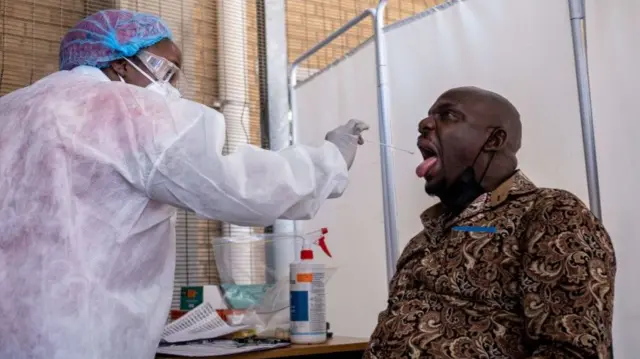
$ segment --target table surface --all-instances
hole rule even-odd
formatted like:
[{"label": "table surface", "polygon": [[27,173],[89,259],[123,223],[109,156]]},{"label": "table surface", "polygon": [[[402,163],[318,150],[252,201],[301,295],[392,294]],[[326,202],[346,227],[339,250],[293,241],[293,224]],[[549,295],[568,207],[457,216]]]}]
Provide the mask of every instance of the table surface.
[{"label": "table surface", "polygon": [[[368,339],[345,337],[337,337],[333,338],[322,344],[302,345],[292,345],[288,347],[263,351],[246,353],[221,357],[210,357],[210,359],[218,358],[237,359],[261,359],[280,358],[313,355],[364,351],[367,347],[368,343]],[[178,357],[161,355],[156,358],[171,359],[180,358]]]}]

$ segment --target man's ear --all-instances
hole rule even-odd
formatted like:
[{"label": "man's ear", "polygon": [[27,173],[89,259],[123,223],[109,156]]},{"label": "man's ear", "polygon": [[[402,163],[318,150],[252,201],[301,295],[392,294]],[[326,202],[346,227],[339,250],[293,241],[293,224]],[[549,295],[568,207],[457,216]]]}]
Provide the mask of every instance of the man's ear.
[{"label": "man's ear", "polygon": [[484,147],[484,150],[490,152],[496,152],[502,149],[506,145],[507,141],[507,134],[505,130],[501,128],[496,128],[491,134]]}]

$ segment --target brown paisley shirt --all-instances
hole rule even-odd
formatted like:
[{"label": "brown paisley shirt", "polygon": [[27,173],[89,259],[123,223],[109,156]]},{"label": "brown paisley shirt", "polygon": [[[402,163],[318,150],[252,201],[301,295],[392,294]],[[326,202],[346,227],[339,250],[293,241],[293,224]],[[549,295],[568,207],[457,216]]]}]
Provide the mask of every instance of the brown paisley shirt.
[{"label": "brown paisley shirt", "polygon": [[[391,283],[387,309],[380,314],[378,324],[365,355],[365,359],[427,358],[610,358],[611,331],[615,268],[615,259],[612,245],[606,230],[577,197],[563,190],[538,188],[519,171],[496,190],[481,196],[459,215],[451,219],[438,204],[421,215],[425,229],[409,242],[398,262],[397,272]],[[465,226],[482,228],[459,228]]]}]

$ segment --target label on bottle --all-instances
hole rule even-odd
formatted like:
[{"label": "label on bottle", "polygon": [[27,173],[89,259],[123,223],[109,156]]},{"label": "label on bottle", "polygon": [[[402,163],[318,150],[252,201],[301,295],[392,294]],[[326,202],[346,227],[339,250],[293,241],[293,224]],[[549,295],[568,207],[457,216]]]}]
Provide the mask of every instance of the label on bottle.
[{"label": "label on bottle", "polygon": [[[325,282],[324,272],[319,270],[312,273],[291,273],[291,308],[291,335],[321,335],[326,333],[326,321]],[[298,281],[299,277],[303,281]]]},{"label": "label on bottle", "polygon": [[291,322],[304,322],[309,320],[309,292],[305,291],[293,291],[292,289],[290,296],[291,314]]}]

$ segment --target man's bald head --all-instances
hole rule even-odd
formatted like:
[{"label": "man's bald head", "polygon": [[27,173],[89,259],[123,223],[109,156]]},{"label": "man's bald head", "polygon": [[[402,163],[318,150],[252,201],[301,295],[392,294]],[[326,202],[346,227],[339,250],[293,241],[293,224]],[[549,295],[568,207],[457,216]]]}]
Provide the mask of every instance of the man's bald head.
[{"label": "man's bald head", "polygon": [[[521,125],[519,113],[513,104],[501,95],[487,90],[475,87],[459,87],[447,91],[440,96],[429,110],[429,116],[420,122],[419,129],[421,135],[418,140],[418,145],[425,159],[419,174],[427,180],[426,192],[437,195],[455,181],[465,169],[471,166],[485,189],[491,190],[514,172],[517,166],[516,154],[521,145]],[[427,159],[438,158],[428,166]]]},{"label": "man's bald head", "polygon": [[511,102],[501,95],[491,91],[476,87],[470,86],[450,89],[441,95],[438,100],[442,99],[459,102],[473,112],[474,119],[485,123],[487,127],[500,128],[504,129],[507,134],[507,139],[506,144],[508,148],[514,155],[520,149],[521,145],[522,129],[519,112]]}]

